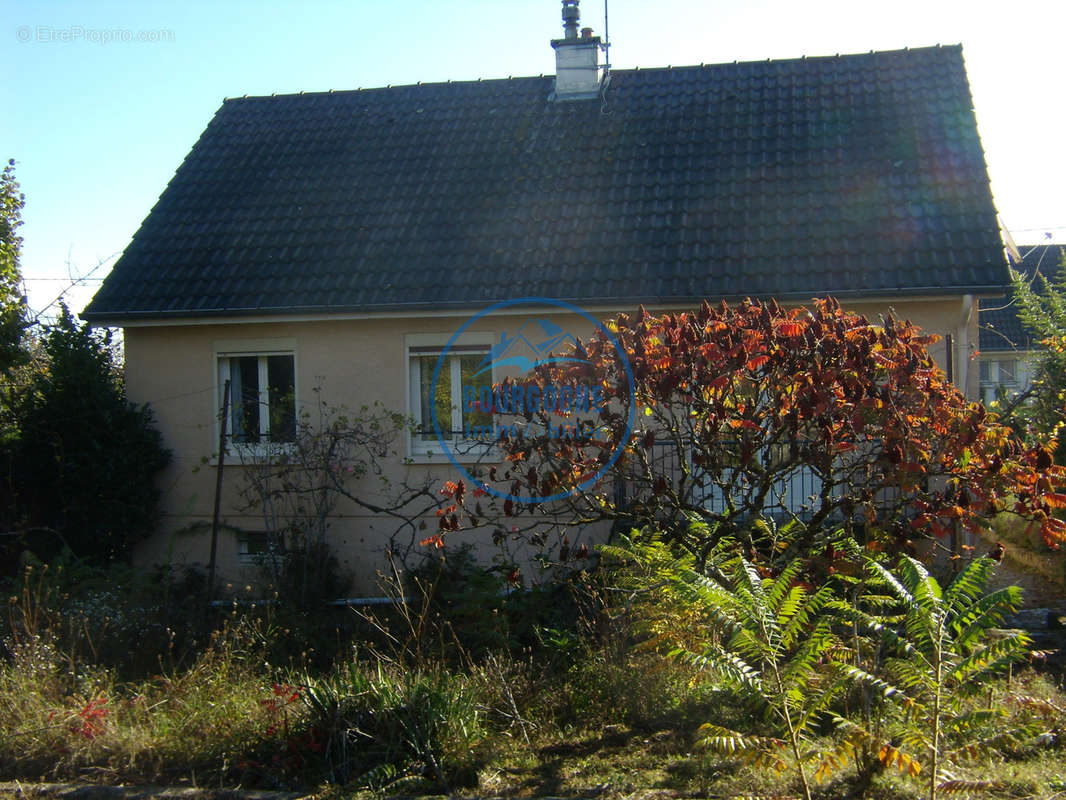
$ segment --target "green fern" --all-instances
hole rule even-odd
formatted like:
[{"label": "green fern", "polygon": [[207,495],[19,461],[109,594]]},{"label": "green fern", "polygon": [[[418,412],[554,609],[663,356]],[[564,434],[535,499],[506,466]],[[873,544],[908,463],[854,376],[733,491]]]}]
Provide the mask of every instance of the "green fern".
[{"label": "green fern", "polygon": [[[994,565],[986,559],[972,561],[944,589],[915,558],[903,558],[893,569],[863,556],[857,547],[846,553],[853,567],[816,590],[804,581],[806,562],[795,558],[775,574],[720,545],[699,569],[693,558],[677,554],[647,535],[639,543],[626,540],[604,552],[629,566],[633,593],[645,592],[700,610],[698,632],[687,631],[670,654],[714,675],[723,688],[744,699],[764,725],[760,731],[739,731],[707,723],[700,730],[700,745],[751,762],[794,771],[808,799],[811,782],[830,778],[852,763],[863,781],[889,766],[913,777],[928,776],[929,797],[959,791],[963,784],[944,767],[993,751],[1007,752],[1031,741],[1031,731],[1010,727],[1003,708],[988,708],[977,697],[986,682],[1029,654],[1025,635],[989,635],[1021,601],[1016,587],[983,594]],[[815,725],[833,720],[837,733],[827,750],[813,748]]]},{"label": "green fern", "polygon": [[856,666],[845,668],[845,677],[901,705],[910,727],[899,737],[904,746],[928,754],[930,767],[928,797],[959,791],[964,782],[943,779],[944,764],[972,757],[1017,743],[1027,732],[996,728],[1006,717],[1003,708],[974,708],[963,702],[978,693],[987,681],[1028,656],[1029,638],[1020,633],[999,638],[990,637],[988,630],[1002,623],[1004,615],[1019,607],[1020,589],[1012,587],[982,595],[995,565],[988,559],[977,559],[966,565],[945,590],[915,558],[903,557],[894,571],[872,560],[866,565],[872,591],[886,593],[894,599],[894,607],[886,606],[880,593],[876,605],[888,613],[874,614],[863,611],[860,604],[832,601],[829,608],[840,618],[860,626],[890,654],[875,675]]},{"label": "green fern", "polygon": [[807,765],[816,755],[807,748],[814,727],[827,710],[842,684],[826,680],[822,667],[828,653],[839,645],[828,618],[822,611],[834,596],[828,586],[814,592],[800,580],[803,564],[796,559],[775,576],[763,577],[757,566],[741,556],[715,560],[705,572],[696,569],[691,560],[674,558],[663,545],[652,543],[630,544],[613,552],[627,554],[647,568],[681,600],[702,607],[711,623],[700,649],[676,649],[672,655],[713,673],[723,685],[744,700],[776,735],[756,735],[707,724],[700,729],[700,746],[784,771],[788,766],[785,757],[789,756],[806,798],[811,796]]}]

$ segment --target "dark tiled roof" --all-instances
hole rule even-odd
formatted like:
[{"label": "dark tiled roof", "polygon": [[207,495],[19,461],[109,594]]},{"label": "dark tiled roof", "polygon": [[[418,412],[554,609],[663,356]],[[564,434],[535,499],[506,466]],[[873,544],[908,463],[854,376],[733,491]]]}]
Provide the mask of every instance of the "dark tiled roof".
[{"label": "dark tiled roof", "polygon": [[[1033,335],[1025,329],[1017,314],[1017,308],[1009,302],[1009,297],[981,301],[989,309],[980,311],[980,342],[979,347],[982,352],[993,352],[1032,349]],[[1066,247],[1057,245],[1022,245],[1017,246],[1023,258],[1020,264],[1014,268],[1031,280],[1039,272],[1043,277],[1051,279],[1058,273]]]},{"label": "dark tiled roof", "polygon": [[249,313],[460,306],[534,294],[583,302],[683,300],[751,295],[807,299],[816,294],[979,292],[1005,284],[1005,265],[960,46],[832,57],[613,72],[603,101],[551,102],[552,76],[225,100],[83,316],[92,319],[164,314]]}]

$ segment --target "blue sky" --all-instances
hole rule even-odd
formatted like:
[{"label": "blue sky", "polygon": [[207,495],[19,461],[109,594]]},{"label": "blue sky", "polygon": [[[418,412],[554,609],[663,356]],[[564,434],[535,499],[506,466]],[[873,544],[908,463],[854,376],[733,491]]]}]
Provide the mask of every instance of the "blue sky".
[{"label": "blue sky", "polygon": [[[279,2],[80,2],[0,0],[0,98],[6,111],[0,124],[0,157],[17,159],[17,174],[27,197],[22,264],[33,308],[41,310],[75,277],[104,264],[68,296],[71,307],[80,311],[142,221],[224,97],[553,73],[554,55],[548,41],[561,35],[559,0]],[[665,2],[609,0],[611,61],[618,68],[756,60],[962,43],[997,207],[1018,242],[1066,241],[1066,165],[1062,144],[1066,118],[1063,89],[1066,1],[1024,0],[1003,4],[972,0],[897,0],[889,4],[836,0],[717,0]],[[582,23],[603,34],[603,0],[583,0]]]}]

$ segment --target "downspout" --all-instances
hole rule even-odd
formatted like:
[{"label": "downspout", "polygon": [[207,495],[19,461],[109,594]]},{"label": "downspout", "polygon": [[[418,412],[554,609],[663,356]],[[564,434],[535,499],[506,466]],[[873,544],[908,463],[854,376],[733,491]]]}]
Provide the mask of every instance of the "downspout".
[{"label": "downspout", "polygon": [[[979,306],[972,294],[963,294],[963,310],[957,336],[957,348],[952,359],[958,378],[957,384],[967,399],[972,399],[969,386],[970,366],[970,327]],[[951,535],[951,548],[953,556],[961,553],[960,543],[973,548],[975,544],[975,536],[968,531],[961,531],[957,519],[952,526]],[[957,571],[958,559],[951,561],[953,575]]]},{"label": "downspout", "polygon": [[956,383],[968,399],[972,399],[969,386],[970,370],[970,353],[971,349],[970,330],[978,305],[973,294],[965,294],[962,301],[963,305],[961,318],[956,337],[956,347],[952,359],[957,377]]}]

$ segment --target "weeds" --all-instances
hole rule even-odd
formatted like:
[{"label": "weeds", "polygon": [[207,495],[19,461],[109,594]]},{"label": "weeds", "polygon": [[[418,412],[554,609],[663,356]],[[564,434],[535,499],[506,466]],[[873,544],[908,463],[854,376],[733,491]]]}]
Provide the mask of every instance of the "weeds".
[{"label": "weeds", "polygon": [[[933,741],[931,685],[903,681],[899,649],[877,634],[882,630],[926,653],[929,640],[882,578],[853,572],[832,577],[834,603],[807,582],[799,566],[764,575],[742,559],[711,559],[711,572],[678,575],[672,552],[654,548],[613,559],[611,568],[538,592],[499,592],[501,576],[456,556],[444,572],[393,585],[395,605],[363,619],[366,644],[336,643],[343,656],[328,664],[287,655],[309,651],[305,633],[320,624],[276,609],[231,609],[197,652],[178,658],[146,646],[139,663],[155,663],[155,670],[131,677],[129,663],[119,667],[97,637],[93,646],[71,634],[67,611],[82,589],[35,566],[10,604],[0,680],[0,772],[15,777],[303,789],[331,784],[336,792],[594,795],[611,800],[645,789],[695,796],[775,795],[788,790],[775,766],[803,764],[791,791],[802,793],[805,777],[812,797],[914,798],[919,788],[913,778],[883,768],[906,752],[928,777],[928,746],[915,747],[914,729]],[[938,790],[980,797],[1049,795],[1066,784],[1066,764],[1058,740],[1066,725],[1066,696],[1027,670],[1005,681],[990,674],[1009,652],[1002,633],[984,634],[1002,604],[979,597],[980,565],[936,601],[947,608],[940,660],[950,674],[941,691],[941,764]],[[912,598],[937,594],[916,569],[913,576],[895,577]],[[871,731],[871,755],[861,756],[854,726]],[[843,615],[838,599],[863,598]],[[856,677],[859,666],[882,684]],[[742,752],[762,752],[762,758],[736,758]],[[863,758],[881,768],[862,772]]]},{"label": "weeds", "polygon": [[474,753],[483,736],[480,711],[469,682],[443,671],[409,672],[350,663],[324,678],[308,678],[305,700],[310,713],[308,727],[321,738],[330,780],[363,788],[378,789],[401,778],[417,778],[426,787],[446,790],[469,782],[474,764]]}]

